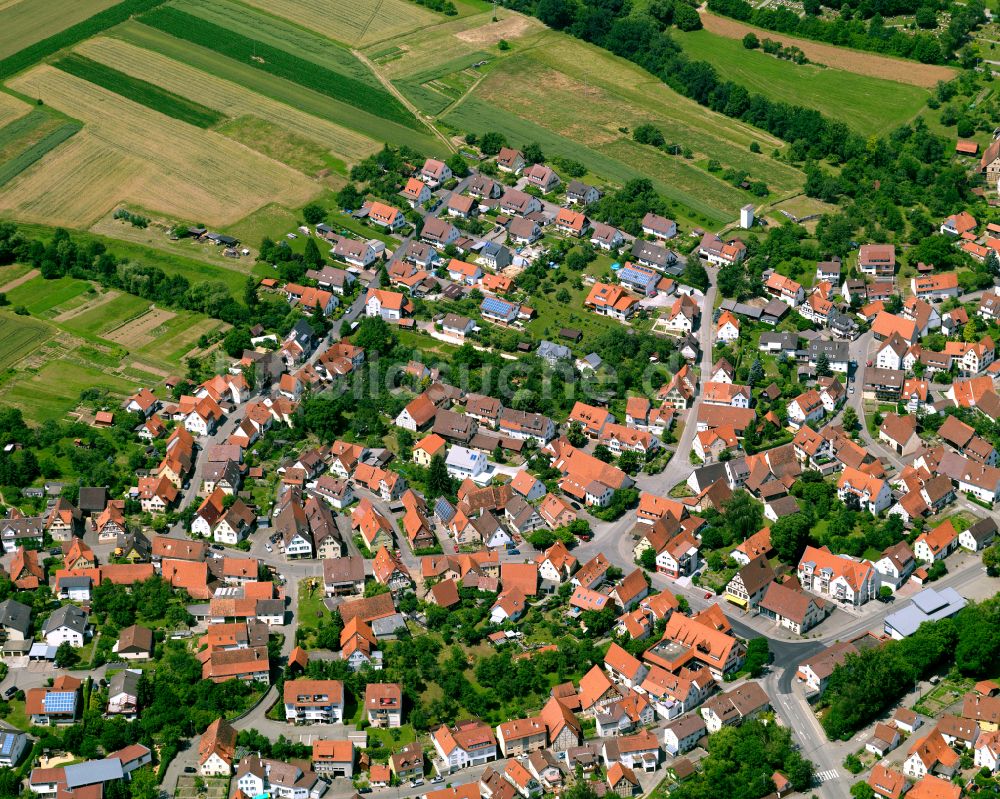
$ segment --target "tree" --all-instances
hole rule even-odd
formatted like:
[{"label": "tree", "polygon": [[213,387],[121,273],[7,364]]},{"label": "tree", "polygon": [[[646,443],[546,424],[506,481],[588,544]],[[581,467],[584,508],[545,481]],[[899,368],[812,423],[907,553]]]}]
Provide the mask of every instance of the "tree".
[{"label": "tree", "polygon": [[534,142],[523,145],[522,150],[522,154],[527,164],[536,164],[545,162],[545,157],[540,145]]},{"label": "tree", "polygon": [[829,358],[826,352],[821,352],[818,357],[816,363],[816,372],[818,376],[827,377],[832,374],[830,366]]},{"label": "tree", "polygon": [[315,225],[323,222],[326,217],[326,212],[324,208],[317,203],[310,203],[302,208],[303,220],[309,225]]},{"label": "tree", "polygon": [[763,525],[763,508],[747,491],[738,491],[724,504],[723,513],[726,527],[730,534],[730,541],[741,542],[761,529]]},{"label": "tree", "polygon": [[856,411],[853,407],[849,406],[844,409],[842,420],[842,425],[847,432],[851,432],[857,428],[859,422]]},{"label": "tree", "polygon": [[1000,544],[995,544],[984,550],[982,557],[982,561],[988,575],[992,577],[996,577],[1000,576]]},{"label": "tree", "polygon": [[469,174],[469,169],[466,161],[460,154],[456,153],[447,159],[446,163],[451,170],[454,176],[458,178],[463,178]]},{"label": "tree", "polygon": [[259,299],[257,293],[257,282],[255,278],[248,276],[244,284],[244,292],[243,299],[244,303],[248,308],[253,309],[258,303]]},{"label": "tree", "polygon": [[771,543],[780,560],[790,564],[797,563],[809,541],[810,529],[810,523],[808,517],[802,513],[795,513],[780,517],[771,526]]},{"label": "tree", "polygon": [[887,585],[882,585],[879,589],[878,597],[880,601],[886,602],[893,596],[893,592],[891,588]]},{"label": "tree", "polygon": [[760,383],[764,378],[765,375],[762,363],[759,357],[754,359],[749,371],[747,379],[748,385],[753,387]]},{"label": "tree", "polygon": [[428,496],[431,497],[450,496],[452,493],[452,479],[448,473],[444,456],[439,452],[432,457],[428,471],[426,484]]},{"label": "tree", "polygon": [[400,458],[403,460],[409,460],[412,455],[412,450],[414,442],[412,433],[404,428],[400,428],[396,431],[396,435]]},{"label": "tree", "polygon": [[160,790],[155,771],[150,767],[143,767],[132,772],[129,784],[131,799],[158,799],[160,794]]},{"label": "tree", "polygon": [[697,258],[689,258],[682,277],[683,282],[700,290],[704,291],[708,288],[709,282],[708,274],[705,268]]},{"label": "tree", "polygon": [[392,350],[396,342],[395,335],[387,322],[379,317],[364,317],[352,337],[352,342],[357,346],[362,348],[370,354],[377,353],[384,354]]},{"label": "tree", "polygon": [[766,666],[770,661],[770,653],[767,638],[760,637],[750,639],[747,645],[747,652],[744,665],[752,678],[758,677],[763,673]]},{"label": "tree", "polygon": [[871,786],[867,782],[862,780],[856,783],[851,787],[850,792],[853,799],[875,799],[875,793]]},{"label": "tree", "polygon": [[242,327],[233,327],[226,335],[223,341],[223,348],[228,356],[235,358],[240,357],[244,351],[252,348],[251,337],[248,330]]},{"label": "tree", "polygon": [[681,31],[690,31],[702,29],[702,21],[696,9],[684,2],[680,2],[675,5],[674,14],[674,23]]},{"label": "tree", "polygon": [[322,267],[324,264],[324,260],[322,255],[314,238],[310,237],[306,242],[302,261],[309,266]]},{"label": "tree", "polygon": [[[491,131],[484,134],[479,141],[479,147],[482,153],[492,156],[497,154],[502,148],[507,146],[507,140],[503,134],[495,131]],[[564,2],[564,0],[553,0],[559,3]],[[557,27],[548,22],[546,23],[553,27]],[[541,13],[539,10],[539,15],[541,19]]]},{"label": "tree", "polygon": [[662,147],[665,143],[664,135],[661,130],[654,125],[646,123],[638,126],[633,131],[633,137],[636,142],[649,145],[656,147]]},{"label": "tree", "polygon": [[67,640],[61,643],[57,649],[54,662],[57,667],[63,669],[69,669],[76,665],[79,661],[79,656],[75,650]]},{"label": "tree", "polygon": [[750,32],[745,35],[742,40],[743,46],[747,49],[756,49],[760,47],[760,40],[754,33]]},{"label": "tree", "polygon": [[640,565],[644,568],[650,571],[656,571],[656,557],[657,553],[653,547],[648,547],[642,551],[638,560]]},{"label": "tree", "polygon": [[598,459],[603,461],[606,463],[610,463],[614,460],[614,456],[610,449],[605,444],[598,444],[594,449],[593,455]]}]

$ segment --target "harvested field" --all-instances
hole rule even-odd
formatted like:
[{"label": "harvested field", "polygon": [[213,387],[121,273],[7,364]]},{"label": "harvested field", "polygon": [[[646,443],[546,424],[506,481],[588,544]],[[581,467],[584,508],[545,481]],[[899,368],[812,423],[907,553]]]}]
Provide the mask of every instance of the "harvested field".
[{"label": "harvested field", "polygon": [[[254,97],[265,97],[275,101],[285,110],[298,111],[349,129],[375,141],[399,145],[404,144],[426,152],[436,152],[437,140],[428,133],[418,132],[368,112],[335,100],[326,95],[263,71],[250,63],[241,62],[131,20],[113,29],[114,37],[131,43],[245,88]],[[208,106],[213,104],[208,98],[197,98]],[[304,130],[293,127],[297,132],[308,135]],[[254,109],[249,112],[263,117]]]},{"label": "harvested field", "polygon": [[26,47],[74,25],[115,4],[119,0],[14,0],[0,5],[0,58],[4,58]]},{"label": "harvested field", "polygon": [[155,340],[157,329],[176,317],[176,313],[165,309],[153,308],[143,314],[103,334],[103,337],[130,349],[135,349],[143,347]]},{"label": "harvested field", "polygon": [[165,116],[49,66],[40,66],[10,82],[13,87],[32,96],[43,97],[49,105],[84,120],[86,127],[74,139],[25,171],[0,192],[0,209],[25,220],[86,228],[119,202],[134,204],[172,217],[200,219],[213,227],[232,223],[269,201],[300,206],[316,194],[317,186],[296,171],[263,156],[216,133],[199,129]]},{"label": "harvested field", "polygon": [[239,85],[152,51],[118,39],[102,37],[82,43],[76,50],[87,57],[138,78],[150,81],[179,95],[194,99],[233,118],[251,115],[277,125],[293,134],[316,143],[335,157],[351,164],[379,150],[381,145],[372,138],[272,99]]},{"label": "harvested field", "polygon": [[947,67],[920,63],[836,46],[794,37],[748,25],[739,21],[702,11],[701,17],[705,30],[733,39],[741,39],[748,33],[755,33],[760,39],[769,38],[779,40],[786,46],[799,47],[812,62],[855,73],[931,89],[940,81],[948,81],[955,77],[957,71]]},{"label": "harvested field", "polygon": [[537,30],[537,26],[527,17],[517,15],[458,32],[455,37],[476,47],[492,46],[498,44],[500,40],[510,40],[519,38],[530,32]]},{"label": "harvested field", "polygon": [[32,109],[28,104],[13,96],[5,93],[0,93],[0,127],[4,126],[28,113]]},{"label": "harvested field", "polygon": [[435,24],[441,18],[436,14],[406,0],[248,0],[249,4],[302,26],[314,30],[327,37],[351,45],[368,44],[412,31],[417,28]]}]

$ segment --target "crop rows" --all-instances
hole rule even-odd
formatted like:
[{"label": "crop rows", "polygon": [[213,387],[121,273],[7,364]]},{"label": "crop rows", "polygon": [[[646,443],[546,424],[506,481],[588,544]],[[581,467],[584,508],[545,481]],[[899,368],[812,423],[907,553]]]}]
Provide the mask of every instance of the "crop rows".
[{"label": "crop rows", "polygon": [[57,68],[109,90],[140,104],[166,115],[201,128],[210,128],[225,120],[225,116],[214,110],[156,85],[126,74],[104,64],[99,63],[76,53],[72,53],[54,62]]},{"label": "crop rows", "polygon": [[5,79],[19,72],[64,48],[69,47],[124,21],[134,15],[146,12],[162,4],[166,0],[123,0],[123,2],[96,14],[81,22],[25,48],[0,61],[0,80]]},{"label": "crop rows", "polygon": [[66,122],[53,130],[33,145],[14,157],[0,164],[0,186],[3,186],[59,145],[78,132],[82,126],[75,122]]},{"label": "crop rows", "polygon": [[389,93],[259,41],[238,34],[176,9],[168,7],[155,9],[141,17],[142,22],[180,39],[188,41],[242,62],[248,62],[267,72],[353,106],[407,126],[420,129],[417,120]]}]

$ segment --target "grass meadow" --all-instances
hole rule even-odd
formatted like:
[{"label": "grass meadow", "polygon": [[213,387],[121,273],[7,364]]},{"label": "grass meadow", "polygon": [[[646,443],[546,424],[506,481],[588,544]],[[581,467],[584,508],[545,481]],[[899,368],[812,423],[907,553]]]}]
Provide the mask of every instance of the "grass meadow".
[{"label": "grass meadow", "polygon": [[0,58],[4,58],[28,46],[68,28],[115,4],[119,0],[14,0],[10,2],[0,3]]},{"label": "grass meadow", "polygon": [[[840,119],[863,135],[882,133],[914,118],[925,105],[930,92],[919,87],[813,64],[798,65],[758,51],[747,50],[739,40],[728,38],[703,30],[677,34],[673,37],[693,59],[710,62],[722,77],[740,84],[771,99],[811,107],[832,118]],[[782,36],[776,33],[771,36],[780,42]]]},{"label": "grass meadow", "polygon": [[44,324],[26,317],[14,316],[6,313],[0,316],[0,370],[7,369],[28,355],[53,335],[51,328]]}]

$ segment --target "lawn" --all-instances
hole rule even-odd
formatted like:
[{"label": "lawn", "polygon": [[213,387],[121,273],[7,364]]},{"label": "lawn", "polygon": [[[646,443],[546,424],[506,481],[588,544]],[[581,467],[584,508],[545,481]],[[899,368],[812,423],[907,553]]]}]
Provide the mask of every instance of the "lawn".
[{"label": "lawn", "polygon": [[324,171],[332,172],[341,175],[347,175],[347,166],[344,160],[336,157],[315,142],[283,128],[271,121],[251,116],[242,116],[217,128],[219,132],[295,169],[310,176],[315,176]]},{"label": "lawn", "polygon": [[339,101],[303,85],[269,73],[196,44],[182,40],[131,19],[110,32],[114,35],[136,45],[164,55],[289,106],[300,111],[335,123],[377,141],[398,145],[405,144],[426,153],[438,153],[441,149],[441,143],[431,135],[388,120],[380,116]]},{"label": "lawn", "polygon": [[371,727],[365,728],[368,735],[368,748],[381,747],[386,748],[395,753],[410,743],[414,741],[416,737],[414,729],[411,725],[406,724],[399,727],[390,729]]},{"label": "lawn", "polygon": [[322,618],[330,615],[323,603],[324,594],[321,583],[315,590],[310,590],[310,586],[314,581],[313,577],[299,581],[298,600],[298,626],[303,629],[316,631]]},{"label": "lawn", "polygon": [[24,358],[51,337],[53,331],[47,325],[29,318],[4,314],[0,318],[0,369],[6,369]]},{"label": "lawn", "polygon": [[[918,87],[812,64],[798,65],[758,51],[747,50],[739,40],[724,37],[706,30],[675,34],[674,38],[692,58],[711,63],[722,77],[736,82],[773,100],[811,107],[832,118],[843,121],[863,135],[881,134],[914,118],[925,105],[930,92]],[[773,38],[780,40],[781,34],[774,33]]]}]

